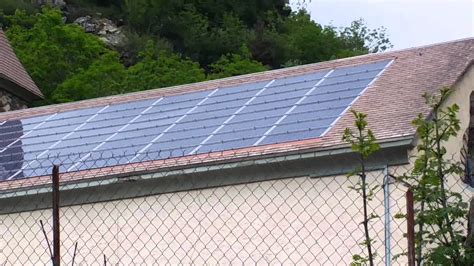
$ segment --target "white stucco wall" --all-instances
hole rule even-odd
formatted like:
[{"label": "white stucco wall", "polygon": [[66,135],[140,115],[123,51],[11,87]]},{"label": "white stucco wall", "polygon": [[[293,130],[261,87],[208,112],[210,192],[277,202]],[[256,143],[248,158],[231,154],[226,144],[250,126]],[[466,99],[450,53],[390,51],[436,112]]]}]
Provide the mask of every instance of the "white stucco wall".
[{"label": "white stucco wall", "polygon": [[[74,241],[79,241],[79,252],[75,261],[85,265],[102,263],[104,253],[110,264],[128,265],[133,264],[205,264],[241,264],[268,263],[342,265],[350,263],[352,254],[361,254],[361,248],[358,244],[363,238],[360,197],[348,187],[358,179],[340,176],[320,178],[302,177],[199,190],[181,192],[124,200],[61,208],[62,250],[64,263],[70,264]],[[31,264],[46,263],[49,259],[45,242],[39,226],[39,219],[48,220],[46,227],[50,229],[50,210],[0,216],[0,233],[3,239],[0,245],[0,261],[6,264]],[[380,263],[384,252],[383,241],[384,233],[383,216],[371,224],[375,240]],[[404,223],[400,220],[392,223],[392,233],[393,252],[402,252]],[[392,187],[392,214],[399,212],[404,205],[403,189]],[[383,192],[379,189],[371,207],[372,212],[383,215]],[[379,171],[371,174],[370,183],[381,185],[383,174]]]}]

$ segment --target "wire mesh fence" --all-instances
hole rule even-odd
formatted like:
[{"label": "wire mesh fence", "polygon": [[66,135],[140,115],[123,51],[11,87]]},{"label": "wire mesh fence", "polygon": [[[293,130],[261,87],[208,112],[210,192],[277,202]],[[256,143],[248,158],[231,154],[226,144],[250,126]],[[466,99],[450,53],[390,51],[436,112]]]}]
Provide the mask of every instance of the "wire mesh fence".
[{"label": "wire mesh fence", "polygon": [[[202,157],[187,159],[170,157],[161,161],[141,160],[141,163],[123,164],[120,156],[110,156],[98,159],[80,160],[83,156],[67,157],[62,159],[44,160],[33,167],[23,169],[23,178],[0,181],[0,263],[7,265],[50,264],[52,258],[47,244],[52,241],[51,177],[45,169],[51,170],[53,164],[60,164],[60,230],[61,260],[63,264],[101,265],[158,264],[292,264],[347,265],[352,261],[352,255],[366,253],[360,243],[364,241],[362,202],[360,195],[349,187],[358,182],[358,177],[346,177],[342,161],[332,158],[334,168],[339,168],[339,172],[306,173],[299,164],[293,168],[283,162],[288,160],[301,161],[301,157],[285,157],[281,162],[271,157],[246,162],[234,161],[216,164],[216,158]],[[370,230],[373,234],[377,265],[405,265],[407,260],[404,256],[394,260],[395,255],[407,252],[406,221],[394,217],[406,211],[405,186],[394,181],[389,175],[400,175],[406,172],[407,166],[381,166],[372,168],[368,176],[368,185],[377,187],[374,198],[369,204],[370,212],[379,216],[370,222]],[[472,189],[455,176],[449,179],[449,186],[468,198],[472,196]],[[40,222],[44,223],[44,234]]]}]

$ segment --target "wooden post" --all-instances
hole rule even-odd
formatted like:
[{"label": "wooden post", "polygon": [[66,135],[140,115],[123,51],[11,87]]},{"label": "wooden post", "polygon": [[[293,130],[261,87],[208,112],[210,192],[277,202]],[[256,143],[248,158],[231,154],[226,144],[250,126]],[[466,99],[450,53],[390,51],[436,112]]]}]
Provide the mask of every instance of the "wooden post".
[{"label": "wooden post", "polygon": [[415,229],[414,208],[414,203],[413,192],[411,188],[409,188],[406,193],[407,217],[407,228],[408,250],[408,265],[411,266],[415,266],[415,260],[416,262],[415,253]]},{"label": "wooden post", "polygon": [[60,266],[60,232],[59,209],[59,166],[54,164],[52,175],[52,196],[53,218],[53,266]]}]

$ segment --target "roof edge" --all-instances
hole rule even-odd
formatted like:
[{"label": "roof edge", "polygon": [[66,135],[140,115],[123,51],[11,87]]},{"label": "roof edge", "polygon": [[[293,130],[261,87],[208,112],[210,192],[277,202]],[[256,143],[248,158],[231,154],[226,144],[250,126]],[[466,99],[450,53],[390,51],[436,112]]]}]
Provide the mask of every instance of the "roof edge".
[{"label": "roof edge", "polygon": [[35,100],[39,100],[44,99],[43,95],[40,95],[36,93],[29,90],[8,77],[2,74],[0,74],[0,80],[8,84],[6,85],[1,88],[29,103]]},{"label": "roof edge", "polygon": [[[292,152],[287,152],[257,156],[245,157],[223,161],[209,162],[192,165],[191,167],[183,166],[164,168],[151,171],[132,172],[119,175],[105,176],[78,180],[59,185],[62,191],[95,187],[120,182],[129,181],[146,180],[193,173],[217,170],[227,170],[241,167],[249,165],[261,165],[270,163],[269,158],[274,163],[314,158],[320,158],[338,155],[354,153],[349,144],[342,144],[329,147],[303,150]],[[48,183],[43,185],[31,186],[2,191],[0,189],[0,199],[25,196],[51,192],[51,188]],[[413,139],[414,135],[408,135],[404,136],[380,140],[379,143],[381,150],[397,147],[407,147],[409,150],[413,145]]]}]

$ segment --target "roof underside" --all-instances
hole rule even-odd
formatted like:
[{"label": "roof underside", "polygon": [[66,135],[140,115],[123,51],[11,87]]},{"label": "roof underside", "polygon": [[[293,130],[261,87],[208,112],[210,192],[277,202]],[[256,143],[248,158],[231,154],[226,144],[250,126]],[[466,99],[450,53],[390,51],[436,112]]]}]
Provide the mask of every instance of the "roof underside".
[{"label": "roof underside", "polygon": [[17,85],[19,87],[13,89],[10,92],[26,100],[30,100],[39,99],[43,97],[42,93],[33,81],[20,62],[16,56],[5,35],[0,28],[0,78],[10,81]]},{"label": "roof underside", "polygon": [[[369,125],[380,140],[413,135],[414,131],[410,123],[417,114],[429,112],[420,95],[424,92],[434,92],[442,86],[452,86],[474,58],[474,39],[394,52],[369,55],[226,79],[145,92],[27,110],[0,115],[2,140],[0,144],[0,164],[3,168],[0,179],[7,180],[18,180],[25,177],[42,176],[48,173],[52,163],[62,163],[62,172],[88,171],[92,169],[104,169],[126,171],[145,170],[158,166],[171,159],[175,162],[201,162],[311,149],[328,148],[341,144],[341,135],[344,128],[350,126],[353,120],[346,110],[350,108],[369,114]],[[147,168],[131,167],[146,164]]]}]

